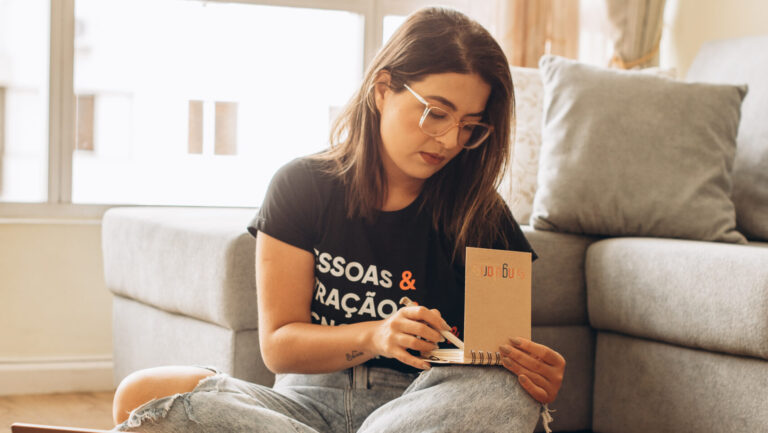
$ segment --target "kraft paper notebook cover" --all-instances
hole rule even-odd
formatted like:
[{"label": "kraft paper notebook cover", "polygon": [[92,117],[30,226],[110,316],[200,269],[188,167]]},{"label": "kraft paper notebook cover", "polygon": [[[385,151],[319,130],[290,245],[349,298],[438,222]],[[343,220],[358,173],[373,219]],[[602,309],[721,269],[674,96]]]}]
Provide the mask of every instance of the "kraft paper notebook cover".
[{"label": "kraft paper notebook cover", "polygon": [[511,337],[531,338],[531,278],[532,256],[531,252],[523,252],[466,247],[465,284],[464,349],[440,349],[421,353],[423,358],[433,363],[501,365],[501,356],[498,350],[499,346],[508,342]]}]

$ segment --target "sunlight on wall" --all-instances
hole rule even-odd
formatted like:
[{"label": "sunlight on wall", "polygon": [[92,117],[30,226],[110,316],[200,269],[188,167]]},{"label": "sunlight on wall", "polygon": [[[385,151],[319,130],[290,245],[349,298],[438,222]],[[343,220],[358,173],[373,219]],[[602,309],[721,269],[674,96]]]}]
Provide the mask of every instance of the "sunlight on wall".
[{"label": "sunlight on wall", "polygon": [[684,77],[700,48],[702,43],[714,40],[768,34],[768,9],[764,0],[731,0],[726,2],[719,0],[667,0],[665,12],[665,25],[661,48],[661,67],[676,67],[678,77]]}]

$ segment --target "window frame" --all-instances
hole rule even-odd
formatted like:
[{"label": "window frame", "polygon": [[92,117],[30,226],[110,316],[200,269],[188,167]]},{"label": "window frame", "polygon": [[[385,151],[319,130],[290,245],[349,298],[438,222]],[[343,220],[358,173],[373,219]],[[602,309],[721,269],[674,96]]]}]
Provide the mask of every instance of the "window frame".
[{"label": "window frame", "polygon": [[[76,123],[74,84],[75,0],[50,0],[50,40],[48,130],[48,183],[47,200],[43,202],[0,202],[0,222],[12,220],[16,223],[20,220],[37,221],[43,220],[100,219],[106,210],[113,207],[129,206],[136,207],[159,205],[113,204],[72,204],[73,159],[76,137],[75,133]],[[383,20],[386,15],[405,15],[416,8],[436,3],[428,0],[185,0],[203,2],[230,3],[348,11],[362,16],[364,25],[363,62],[360,66],[363,72],[381,45],[383,30]],[[441,3],[471,12],[477,8],[468,0],[440,0]],[[207,207],[203,206],[188,206],[166,205],[170,207]]]}]

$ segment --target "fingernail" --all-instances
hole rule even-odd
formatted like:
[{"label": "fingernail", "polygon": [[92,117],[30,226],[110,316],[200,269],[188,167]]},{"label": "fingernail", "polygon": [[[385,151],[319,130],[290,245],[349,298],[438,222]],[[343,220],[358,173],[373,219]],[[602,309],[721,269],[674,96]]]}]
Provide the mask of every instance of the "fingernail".
[{"label": "fingernail", "polygon": [[450,329],[451,331],[451,327],[448,324],[448,323],[443,320],[442,323],[444,329],[449,331]]},{"label": "fingernail", "polygon": [[510,340],[512,344],[517,345],[519,345],[523,342],[518,338],[511,338]]},{"label": "fingernail", "polygon": [[422,370],[427,370],[431,369],[431,365],[428,363],[424,363],[422,367],[424,369]]},{"label": "fingernail", "polygon": [[445,342],[447,340],[443,337],[440,337],[442,338],[438,341],[441,343]]},{"label": "fingernail", "polygon": [[528,380],[527,376],[521,375],[519,377],[518,375],[520,382],[527,382]]},{"label": "fingernail", "polygon": [[501,353],[507,354],[511,353],[511,351],[509,347],[505,346],[499,346],[499,349]]}]

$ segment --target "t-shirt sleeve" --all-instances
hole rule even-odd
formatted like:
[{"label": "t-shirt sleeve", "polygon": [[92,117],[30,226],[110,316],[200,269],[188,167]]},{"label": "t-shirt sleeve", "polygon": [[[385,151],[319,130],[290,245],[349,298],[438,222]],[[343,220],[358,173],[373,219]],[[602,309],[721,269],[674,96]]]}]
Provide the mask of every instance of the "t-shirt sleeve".
[{"label": "t-shirt sleeve", "polygon": [[281,167],[272,178],[262,205],[248,227],[249,233],[255,237],[259,231],[289,244],[313,253],[313,247],[317,238],[317,227],[320,210],[320,198],[318,192],[317,178],[310,169],[308,161],[304,159],[296,159]]},{"label": "t-shirt sleeve", "polygon": [[[517,251],[528,252],[532,252],[532,263],[538,258],[538,256],[531,246],[524,234],[521,228],[506,205],[504,205],[505,212],[502,214],[501,229],[501,235],[504,239],[498,239],[494,244],[494,248],[499,249],[507,249]],[[503,240],[506,239],[509,246],[505,248]]]}]

